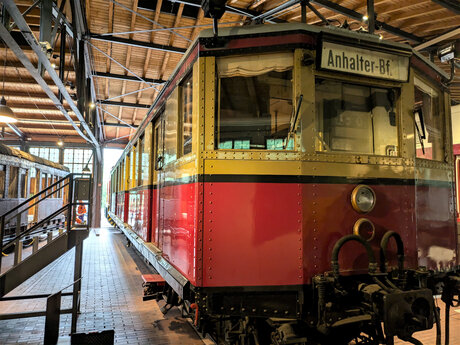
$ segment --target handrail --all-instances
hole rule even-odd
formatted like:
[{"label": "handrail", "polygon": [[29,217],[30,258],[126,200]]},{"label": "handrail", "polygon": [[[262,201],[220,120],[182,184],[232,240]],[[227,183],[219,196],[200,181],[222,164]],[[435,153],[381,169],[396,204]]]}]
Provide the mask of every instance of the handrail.
[{"label": "handrail", "polygon": [[70,209],[71,203],[69,203],[64,206],[52,214],[43,219],[36,224],[30,228],[21,233],[14,238],[12,239],[4,245],[0,243],[1,252],[2,251],[7,248],[13,244],[22,237],[26,235],[30,232],[34,230],[35,230],[48,221],[52,219],[61,213],[66,209]]},{"label": "handrail", "polygon": [[[30,209],[38,204],[47,198],[56,193],[70,184],[70,181],[60,187],[50,194],[46,195],[45,198],[40,199],[31,205],[30,205],[11,217],[6,220],[5,219],[5,224],[6,224],[16,217],[17,217],[17,215],[29,210]],[[35,197],[31,197],[29,200],[33,199]],[[18,208],[22,207],[19,204]],[[5,217],[6,213],[5,215],[1,216],[0,217]]]},{"label": "handrail", "polygon": [[[27,204],[32,200],[38,197],[49,190],[50,189],[56,186],[60,183],[62,183],[65,179],[70,178],[73,173],[69,173],[68,175],[49,186],[43,190],[34,195],[23,202],[12,209],[8,211],[2,215],[0,217],[4,217],[10,214],[16,210]],[[50,194],[51,195],[55,193]]]}]

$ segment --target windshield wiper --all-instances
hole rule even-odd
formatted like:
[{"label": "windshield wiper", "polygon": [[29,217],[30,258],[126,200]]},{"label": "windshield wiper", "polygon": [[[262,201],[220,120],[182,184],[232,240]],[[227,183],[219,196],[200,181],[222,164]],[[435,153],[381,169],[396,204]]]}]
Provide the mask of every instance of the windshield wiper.
[{"label": "windshield wiper", "polygon": [[[423,155],[425,155],[425,152],[423,140],[426,139],[426,135],[425,128],[424,124],[423,113],[421,109],[419,109],[414,111],[414,121],[417,132],[418,139],[421,146]],[[415,119],[415,114],[417,114],[419,118],[420,124],[420,125],[422,128],[423,133],[421,132],[416,120]]]},{"label": "windshield wiper", "polygon": [[288,145],[291,135],[295,132],[297,120],[302,102],[303,98],[303,94],[301,94],[299,98],[296,110],[291,115],[290,124],[290,128],[286,138],[286,140],[283,146],[283,149],[286,149]]}]

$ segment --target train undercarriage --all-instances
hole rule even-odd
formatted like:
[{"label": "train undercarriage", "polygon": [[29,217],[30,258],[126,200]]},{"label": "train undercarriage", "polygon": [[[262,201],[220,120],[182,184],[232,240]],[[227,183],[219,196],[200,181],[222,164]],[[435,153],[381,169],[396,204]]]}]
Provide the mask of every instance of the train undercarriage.
[{"label": "train undercarriage", "polygon": [[[449,339],[449,307],[458,305],[460,292],[460,277],[458,271],[436,273],[421,267],[414,270],[404,268],[404,254],[403,242],[396,232],[388,232],[383,238],[381,244],[381,265],[379,271],[374,255],[367,242],[354,235],[346,236],[337,242],[334,248],[331,262],[333,270],[325,274],[315,276],[311,285],[294,287],[238,288],[190,288],[181,298],[169,284],[147,286],[143,294],[165,302],[162,310],[165,314],[173,305],[181,308],[183,315],[191,319],[198,332],[213,339],[218,345],[306,345],[393,344],[396,338],[417,345],[423,344],[416,338],[416,332],[436,327],[437,336],[436,345],[441,344],[441,317],[433,296],[440,296],[446,306],[444,334]],[[347,241],[359,241],[367,250],[369,261],[368,273],[357,276],[341,276],[337,258],[341,248]],[[386,248],[391,237],[396,241],[398,249],[398,267],[389,271],[385,255]]]}]

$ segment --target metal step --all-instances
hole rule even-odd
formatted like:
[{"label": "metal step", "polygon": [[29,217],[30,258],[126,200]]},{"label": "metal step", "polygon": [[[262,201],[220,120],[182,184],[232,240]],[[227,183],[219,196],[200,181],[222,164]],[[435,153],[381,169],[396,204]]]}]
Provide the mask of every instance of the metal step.
[{"label": "metal step", "polygon": [[89,230],[85,229],[76,229],[62,234],[52,241],[41,248],[36,252],[25,259],[15,266],[10,269],[0,276],[0,298],[7,294],[29,278],[51,263],[79,243],[88,237]]}]

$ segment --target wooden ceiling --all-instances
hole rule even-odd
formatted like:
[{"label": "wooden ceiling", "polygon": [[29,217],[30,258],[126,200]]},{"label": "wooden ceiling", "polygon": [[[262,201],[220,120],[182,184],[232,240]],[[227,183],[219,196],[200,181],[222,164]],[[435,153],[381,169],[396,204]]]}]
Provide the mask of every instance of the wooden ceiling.
[{"label": "wooden ceiling", "polygon": [[[125,144],[134,132],[134,127],[140,123],[162,86],[161,82],[168,79],[184,52],[202,29],[211,28],[211,19],[205,18],[197,0],[174,1],[163,0],[84,0],[88,28],[91,38],[89,42],[93,68],[95,88],[99,111],[105,124],[103,133],[105,142],[109,144]],[[416,46],[422,42],[435,38],[460,27],[460,6],[457,0],[375,0],[375,12],[381,28],[375,32],[383,35],[384,39],[407,43]],[[47,140],[57,136],[64,137],[65,141],[79,141],[77,133],[10,51],[5,68],[1,73],[5,80],[4,94],[9,105],[21,120],[17,125],[31,140]],[[310,4],[333,25],[338,26],[347,22],[352,30],[357,30],[367,25],[359,19],[367,12],[366,0],[311,0]],[[221,25],[246,25],[256,13],[264,13],[286,2],[285,0],[229,0],[226,5],[245,10],[243,15],[227,12],[220,21]],[[296,3],[275,15],[277,20],[296,22],[301,20],[300,4]],[[76,81],[72,62],[69,57],[66,61],[66,79],[68,91],[72,94],[76,92],[69,86]],[[25,18],[38,37],[40,9],[35,9]],[[451,85],[452,99],[460,103],[460,73],[457,69],[456,76]],[[311,10],[307,8],[307,23],[323,25],[321,18]],[[23,13],[35,1],[29,0],[19,0],[15,3]],[[24,45],[24,50],[31,60],[36,63],[33,52]],[[446,43],[460,38],[460,30],[456,30],[457,34],[440,43]],[[450,74],[449,64],[441,64],[435,57],[435,62]],[[5,50],[2,46],[0,53],[4,62]],[[49,77],[45,74],[48,85],[54,85]],[[70,20],[70,10],[66,8],[64,12]],[[51,86],[57,95],[57,87]],[[59,43],[54,51],[59,52]],[[12,138],[12,133],[4,138]]]}]

